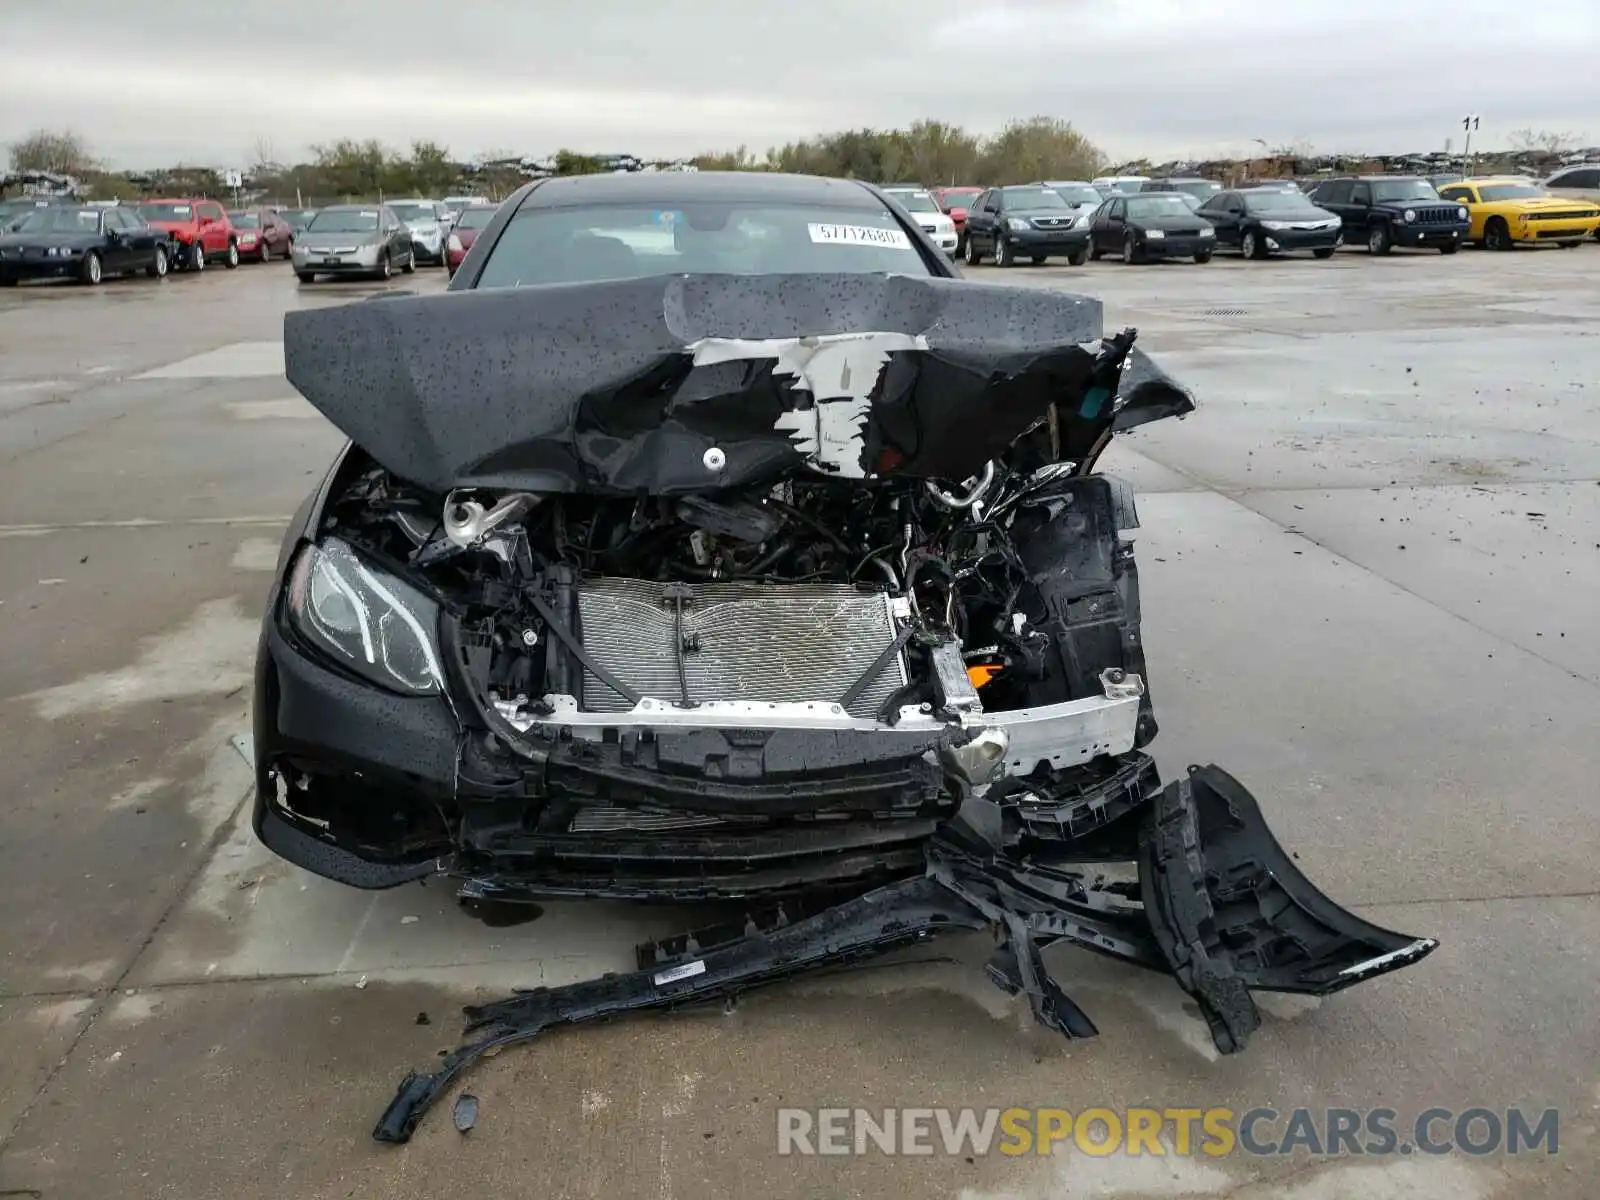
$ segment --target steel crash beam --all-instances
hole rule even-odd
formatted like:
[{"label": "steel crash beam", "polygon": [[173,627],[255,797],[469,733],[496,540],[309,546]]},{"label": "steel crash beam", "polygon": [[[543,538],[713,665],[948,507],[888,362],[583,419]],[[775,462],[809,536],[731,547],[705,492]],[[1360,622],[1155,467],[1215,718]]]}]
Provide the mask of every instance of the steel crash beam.
[{"label": "steel crash beam", "polygon": [[1042,950],[1061,942],[1174,976],[1201,1008],[1219,1053],[1240,1051],[1260,1021],[1251,991],[1284,991],[1323,996],[1422,960],[1439,944],[1376,927],[1335,904],[1304,877],[1269,830],[1255,798],[1226,771],[1200,766],[1153,796],[1138,836],[1136,879],[1110,879],[1101,863],[1076,863],[1065,845],[1059,858],[1010,856],[959,817],[929,843],[925,874],[881,887],[798,919],[742,925],[640,948],[641,969],[565,986],[521,992],[499,1002],[466,1008],[466,1038],[432,1073],[411,1072],[403,1079],[372,1133],[378,1142],[405,1143],[433,1102],[483,1055],[560,1027],[645,1011],[664,1011],[721,1000],[816,969],[845,966],[955,930],[991,929],[1000,941],[987,973],[1008,994],[1026,993],[1036,1020],[1070,1038],[1094,1036],[1096,1028],[1043,959]]}]

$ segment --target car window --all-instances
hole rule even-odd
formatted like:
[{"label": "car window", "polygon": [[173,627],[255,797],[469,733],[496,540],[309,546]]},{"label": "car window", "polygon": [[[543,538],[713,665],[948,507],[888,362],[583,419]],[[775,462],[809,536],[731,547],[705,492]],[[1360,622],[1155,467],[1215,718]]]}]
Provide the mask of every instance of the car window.
[{"label": "car window", "polygon": [[1549,182],[1549,186],[1558,187],[1588,189],[1600,188],[1600,168],[1583,167],[1570,170],[1553,177]]},{"label": "car window", "polygon": [[1125,210],[1125,202],[1121,197],[1112,202],[1108,215],[1112,217],[1123,217]]},{"label": "car window", "polygon": [[462,210],[456,222],[456,229],[482,229],[488,226],[497,210],[487,206],[473,206]]},{"label": "car window", "polygon": [[670,206],[604,205],[523,209],[514,215],[495,241],[475,286],[483,288],[526,286],[646,277],[683,273],[778,274],[815,272],[927,274],[931,272],[902,224],[886,209],[771,203],[727,203],[706,201]]},{"label": "car window", "polygon": [[1352,184],[1350,195],[1351,202],[1359,204],[1370,204],[1372,200],[1372,188],[1369,182],[1363,181],[1358,181]]},{"label": "car window", "polygon": [[231,212],[228,217],[237,228],[244,229],[256,229],[261,227],[261,219],[258,214],[251,212]]},{"label": "car window", "polygon": [[224,218],[225,212],[219,204],[213,203],[199,205],[199,210],[201,214],[205,219],[214,220],[220,220]]},{"label": "car window", "polygon": [[163,221],[181,223],[192,221],[195,212],[191,205],[184,203],[151,203],[137,205],[137,211],[146,221]]},{"label": "car window", "polygon": [[1192,211],[1186,199],[1175,193],[1141,193],[1126,199],[1125,205],[1128,216],[1135,219],[1144,219],[1186,215]]},{"label": "car window", "polygon": [[1470,202],[1474,199],[1466,187],[1458,185],[1453,185],[1439,188],[1439,194],[1442,199],[1463,202]]},{"label": "car window", "polygon": [[1086,184],[1055,184],[1052,189],[1069,204],[1077,206],[1088,205],[1098,205],[1102,198],[1099,192],[1091,186]]},{"label": "car window", "polygon": [[61,207],[51,207],[36,210],[26,217],[16,231],[27,234],[38,233],[94,233],[99,231],[101,216],[99,210]]},{"label": "car window", "polygon": [[1354,188],[1354,181],[1348,180],[1337,180],[1324,183],[1317,189],[1314,198],[1319,203],[1345,204],[1350,202]]},{"label": "car window", "polygon": [[1034,185],[1032,186],[1013,186],[997,189],[1004,200],[1005,207],[1009,209],[1065,209],[1071,206],[1054,190],[1044,186]]},{"label": "car window", "polygon": [[929,212],[936,213],[941,211],[929,192],[918,189],[884,189],[886,195],[890,196],[910,212]]},{"label": "car window", "polygon": [[1246,209],[1250,212],[1273,218],[1300,220],[1316,220],[1324,217],[1324,212],[1310,199],[1299,193],[1291,192],[1269,191],[1256,193],[1247,193],[1242,198]]},{"label": "car window", "polygon": [[1432,183],[1425,179],[1391,179],[1374,181],[1371,185],[1372,195],[1376,201],[1387,203],[1401,203],[1409,201],[1425,202],[1438,200],[1438,194]]},{"label": "car window", "polygon": [[317,213],[307,228],[307,233],[369,233],[377,230],[379,213],[374,209],[354,209],[324,210]]},{"label": "car window", "polygon": [[1506,183],[1481,185],[1479,190],[1483,201],[1489,203],[1507,200],[1536,198],[1547,194],[1544,188],[1535,184]]}]

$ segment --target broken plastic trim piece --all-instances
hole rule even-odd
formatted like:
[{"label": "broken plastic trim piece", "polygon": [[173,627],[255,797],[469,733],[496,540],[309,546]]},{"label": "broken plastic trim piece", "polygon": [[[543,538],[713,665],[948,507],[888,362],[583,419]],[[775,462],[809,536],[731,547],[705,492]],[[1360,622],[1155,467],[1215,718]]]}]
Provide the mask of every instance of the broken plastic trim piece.
[{"label": "broken plastic trim piece", "polygon": [[[1094,1036],[1093,1020],[1073,1002],[1041,956],[1043,950],[1060,941],[1153,970],[1169,970],[1200,1005],[1220,1053],[1237,1052],[1260,1021],[1251,989],[1326,995],[1421,960],[1439,943],[1378,928],[1339,907],[1303,877],[1273,836],[1251,794],[1223,770],[1200,766],[1153,797],[1138,844],[1138,885],[1109,881],[1072,859],[1070,843],[1055,858],[1037,851],[1013,860],[999,844],[959,818],[929,842],[927,874],[881,887],[811,915],[764,929],[753,923],[733,940],[688,937],[678,954],[640,952],[641,970],[560,987],[539,989],[466,1010],[468,1039],[430,1074],[408,1073],[372,1133],[379,1142],[406,1142],[428,1108],[478,1058],[501,1047],[533,1039],[552,1027],[719,1000],[817,968],[847,965],[955,929],[993,928],[1002,941],[987,967],[990,978],[1010,994],[1026,993],[1036,1020],[1068,1037]],[[999,830],[1002,821],[978,823]]]}]

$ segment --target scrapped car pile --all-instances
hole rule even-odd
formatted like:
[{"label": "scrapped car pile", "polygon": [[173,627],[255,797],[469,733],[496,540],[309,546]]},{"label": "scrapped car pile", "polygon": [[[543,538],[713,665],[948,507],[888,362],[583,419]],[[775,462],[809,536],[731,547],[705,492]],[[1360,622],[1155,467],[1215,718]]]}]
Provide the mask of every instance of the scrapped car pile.
[{"label": "scrapped car pile", "polygon": [[[1437,943],[1376,928],[1336,906],[1294,868],[1246,788],[1214,765],[1163,786],[1146,748],[1156,734],[1141,637],[1131,489],[1093,469],[1115,433],[1193,410],[1193,400],[1135,347],[1135,330],[1104,336],[1100,303],[1078,295],[894,275],[687,276],[399,298],[289,314],[285,342],[288,379],[354,441],[312,503],[312,528],[287,558],[263,645],[269,727],[258,703],[259,834],[284,857],[365,887],[452,873],[464,900],[526,902],[558,895],[739,903],[731,923],[639,948],[639,970],[468,1009],[469,1038],[431,1072],[406,1076],[373,1136],[401,1143],[448,1085],[484,1053],[560,1025],[702,1002],[962,929],[995,932],[990,978],[1069,1038],[1096,1032],[1040,952],[1062,942],[1173,975],[1200,1006],[1220,1052],[1240,1050],[1259,1021],[1251,989],[1327,994],[1422,959]],[[378,728],[424,706],[449,712],[455,780],[431,795],[345,774],[295,741],[295,719],[320,720],[325,744],[344,738],[328,712],[296,714],[284,640],[386,682]]]}]

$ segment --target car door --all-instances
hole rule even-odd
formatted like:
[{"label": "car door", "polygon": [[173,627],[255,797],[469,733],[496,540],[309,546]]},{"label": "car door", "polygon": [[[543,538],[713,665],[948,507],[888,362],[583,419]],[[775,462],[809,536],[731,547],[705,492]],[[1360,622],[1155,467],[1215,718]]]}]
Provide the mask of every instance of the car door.
[{"label": "car door", "polygon": [[986,252],[992,248],[993,233],[997,223],[998,197],[995,189],[989,189],[981,194],[969,212],[967,226],[967,236],[977,250]]},{"label": "car door", "polygon": [[1240,223],[1243,213],[1243,202],[1237,193],[1224,191],[1214,195],[1198,207],[1197,214],[1211,223],[1214,228],[1218,245],[1225,246],[1237,246],[1240,239]]},{"label": "car door", "polygon": [[195,211],[200,224],[199,237],[208,256],[226,254],[228,239],[225,212],[217,202],[201,202],[196,204]]},{"label": "car door", "polygon": [[1103,251],[1116,252],[1121,250],[1124,234],[1127,227],[1126,200],[1119,194],[1115,194],[1102,206],[1103,214],[1103,221],[1096,224],[1095,235],[1096,246]]},{"label": "car door", "polygon": [[1344,230],[1348,233],[1352,228],[1352,210],[1351,199],[1355,180],[1330,180],[1319,186],[1315,193],[1315,204],[1340,217]]},{"label": "car door", "polygon": [[391,261],[401,261],[411,250],[409,234],[404,224],[390,208],[384,206],[380,211],[380,220],[387,235],[385,246]]}]

